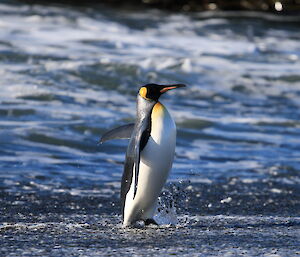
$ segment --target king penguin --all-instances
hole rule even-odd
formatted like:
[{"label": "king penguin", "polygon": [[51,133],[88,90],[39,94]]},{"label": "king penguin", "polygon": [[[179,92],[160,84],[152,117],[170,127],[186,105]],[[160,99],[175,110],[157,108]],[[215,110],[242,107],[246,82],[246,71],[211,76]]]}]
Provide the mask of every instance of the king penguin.
[{"label": "king penguin", "polygon": [[121,186],[121,202],[123,218],[123,226],[132,226],[138,221],[144,221],[146,225],[152,224],[157,224],[153,218],[157,203],[158,198],[166,181],[173,162],[176,142],[176,125],[165,106],[159,102],[160,96],[170,90],[186,86],[182,84],[165,85],[147,84],[140,88],[137,98],[137,110],[135,123],[125,125],[109,131],[102,136],[100,143],[113,139],[130,139],[126,154],[124,169]]}]

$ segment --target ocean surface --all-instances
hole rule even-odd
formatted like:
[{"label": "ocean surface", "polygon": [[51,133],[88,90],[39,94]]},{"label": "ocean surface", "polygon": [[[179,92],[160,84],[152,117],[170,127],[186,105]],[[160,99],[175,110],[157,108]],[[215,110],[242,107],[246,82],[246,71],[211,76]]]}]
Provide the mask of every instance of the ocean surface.
[{"label": "ocean surface", "polygon": [[[181,14],[149,9],[125,8],[113,8],[100,5],[80,7],[23,4],[15,1],[0,1],[0,256],[242,256],[298,256],[300,252],[300,18],[257,13],[207,13]],[[160,100],[169,110],[177,125],[177,147],[172,171],[161,196],[156,218],[161,225],[137,228],[122,228],[121,221],[119,191],[127,140],[117,140],[98,145],[99,137],[109,129],[135,120],[135,97],[139,87],[148,83],[184,83],[188,87],[168,92]]]}]

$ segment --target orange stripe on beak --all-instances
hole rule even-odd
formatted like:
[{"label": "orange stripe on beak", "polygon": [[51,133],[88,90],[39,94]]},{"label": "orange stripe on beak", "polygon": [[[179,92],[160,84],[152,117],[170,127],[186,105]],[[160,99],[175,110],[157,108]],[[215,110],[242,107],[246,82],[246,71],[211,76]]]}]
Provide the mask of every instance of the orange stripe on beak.
[{"label": "orange stripe on beak", "polygon": [[161,93],[165,93],[166,91],[177,88],[176,86],[169,86],[171,87],[166,87],[160,90]]}]

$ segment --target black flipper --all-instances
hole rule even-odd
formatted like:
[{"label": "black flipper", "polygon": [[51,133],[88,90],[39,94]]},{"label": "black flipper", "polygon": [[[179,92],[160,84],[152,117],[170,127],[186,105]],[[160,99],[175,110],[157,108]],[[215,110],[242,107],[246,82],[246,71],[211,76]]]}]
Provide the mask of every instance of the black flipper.
[{"label": "black flipper", "polygon": [[[145,119],[136,125],[134,129],[133,135],[130,140],[126,154],[126,158],[123,175],[122,177],[121,192],[122,208],[122,212],[124,212],[124,209],[126,197],[132,183],[132,181],[135,185],[134,190],[134,197],[135,197],[137,189],[139,172],[140,154],[147,142],[150,136],[151,128],[151,121],[150,116]],[[133,181],[133,174],[135,176],[135,180]]]},{"label": "black flipper", "polygon": [[136,138],[136,142],[134,152],[135,175],[135,181],[134,194],[133,198],[135,198],[136,193],[137,189],[139,173],[140,155],[141,152],[144,148],[147,143],[150,136],[151,130],[151,119],[146,119],[142,121],[141,128],[137,134]]},{"label": "black flipper", "polygon": [[113,129],[105,133],[101,138],[99,142],[101,144],[109,140],[116,139],[130,139],[134,128],[134,123],[129,123],[131,124],[124,125]]},{"label": "black flipper", "polygon": [[134,188],[134,192],[133,199],[134,199],[136,194],[138,182],[140,161],[140,144],[142,136],[142,132],[140,131],[139,135],[137,135],[137,139],[134,151],[134,159],[135,175]]}]

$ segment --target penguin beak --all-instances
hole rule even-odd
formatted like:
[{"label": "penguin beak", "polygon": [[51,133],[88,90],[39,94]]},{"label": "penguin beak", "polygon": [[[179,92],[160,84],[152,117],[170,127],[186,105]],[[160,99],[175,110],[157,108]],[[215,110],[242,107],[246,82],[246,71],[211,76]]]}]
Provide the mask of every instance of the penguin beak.
[{"label": "penguin beak", "polygon": [[171,85],[161,86],[163,87],[160,91],[161,95],[162,94],[172,89],[180,88],[182,87],[186,87],[186,85],[182,84],[175,84]]}]

